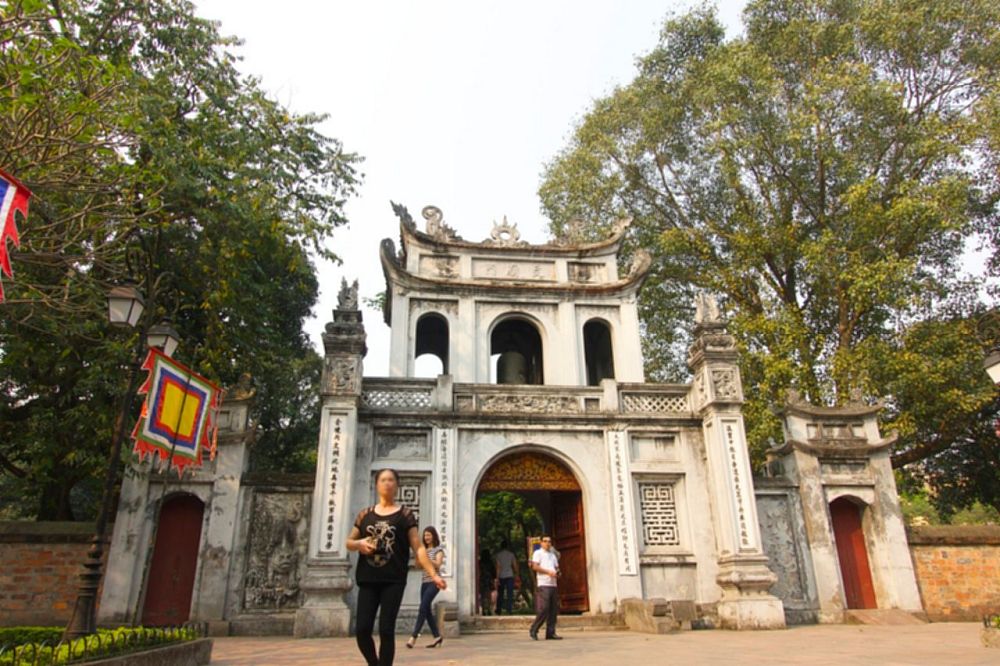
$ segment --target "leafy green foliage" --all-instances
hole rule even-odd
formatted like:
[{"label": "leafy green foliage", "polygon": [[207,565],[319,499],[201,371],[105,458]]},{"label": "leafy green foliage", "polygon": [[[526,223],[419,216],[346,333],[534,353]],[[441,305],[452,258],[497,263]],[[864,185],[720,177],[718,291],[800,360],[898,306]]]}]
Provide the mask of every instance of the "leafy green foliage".
[{"label": "leafy green foliage", "polygon": [[183,339],[177,357],[222,385],[233,385],[246,372],[254,378],[256,451],[263,459],[302,470],[315,443],[316,418],[309,414],[318,376],[318,358],[301,328],[317,298],[318,285],[311,256],[336,259],[328,243],[335,228],[344,223],[343,205],[356,186],[358,158],[318,130],[322,116],[294,114],[264,94],[257,82],[235,70],[234,40],[220,36],[216,24],[197,18],[187,0],[72,0],[58,3],[12,3],[0,28],[0,166],[19,176],[35,193],[29,223],[21,223],[23,242],[0,325],[0,497],[15,504],[4,513],[55,520],[92,515],[98,475],[105,464],[136,335],[108,330],[104,301],[107,288],[128,278],[141,282],[151,320],[169,316]]},{"label": "leafy green foliage", "polygon": [[52,627],[12,627],[0,630],[0,646],[14,646],[14,650],[6,651],[0,656],[0,665],[31,663],[56,665],[70,663],[80,663],[124,654],[176,642],[198,639],[197,632],[192,628],[165,629],[138,627],[121,627],[113,629],[98,629],[96,634],[62,643],[60,639],[65,629]]},{"label": "leafy green foliage", "polygon": [[478,497],[476,505],[478,547],[480,553],[487,551],[494,556],[506,543],[517,559],[518,573],[522,583],[516,595],[523,599],[524,603],[516,605],[530,613],[534,606],[533,574],[529,568],[524,546],[527,536],[539,536],[543,528],[543,521],[539,511],[522,496],[513,492],[500,491],[482,494]]},{"label": "leafy green foliage", "polygon": [[[987,308],[980,298],[983,279],[963,279],[958,270],[964,246],[979,235],[999,248],[997,204],[1000,149],[997,114],[1000,91],[1000,5],[986,0],[755,0],[744,10],[745,35],[728,40],[712,8],[697,9],[666,21],[658,46],[639,60],[635,80],[594,103],[565,148],[547,166],[539,193],[555,234],[567,235],[574,219],[593,220],[588,234],[598,236],[615,217],[632,216],[629,247],[647,247],[656,258],[640,302],[649,377],[681,380],[691,297],[696,289],[717,293],[741,346],[748,436],[755,459],[782,430],[771,409],[793,387],[817,404],[843,401],[854,387],[887,400],[886,426],[901,431],[894,464],[917,463],[983,435],[974,425],[996,393],[980,366],[986,347],[999,341],[976,327]],[[994,488],[1000,488],[1000,472],[987,467]],[[996,452],[996,441],[979,439],[980,445]]]}]

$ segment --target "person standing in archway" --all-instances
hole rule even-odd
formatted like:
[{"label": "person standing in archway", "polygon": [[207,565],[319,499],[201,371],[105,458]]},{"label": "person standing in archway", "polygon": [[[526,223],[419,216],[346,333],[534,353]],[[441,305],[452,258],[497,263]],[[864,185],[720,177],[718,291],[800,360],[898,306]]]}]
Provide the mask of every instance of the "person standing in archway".
[{"label": "person standing in archway", "polygon": [[[415,552],[417,561],[439,590],[447,589],[446,583],[439,575],[420,538],[416,518],[410,509],[395,503],[399,482],[398,473],[392,469],[383,469],[376,474],[375,481],[379,500],[378,504],[360,511],[345,545],[347,549],[359,552],[356,576],[358,587],[356,629],[357,645],[369,666],[392,666],[395,653],[395,624],[405,588],[411,547]],[[379,617],[380,648],[376,651],[373,634],[376,613]]]},{"label": "person standing in archway", "polygon": [[543,623],[546,624],[546,640],[562,640],[555,632],[559,605],[557,581],[560,575],[558,559],[553,551],[552,538],[547,534],[541,538],[541,547],[532,554],[531,569],[536,572],[537,585],[536,598],[536,607],[537,613],[529,631],[530,638],[538,641],[538,631]]},{"label": "person standing in archway", "polygon": [[495,585],[498,594],[496,602],[496,614],[500,616],[502,607],[506,607],[506,611],[510,616],[513,611],[513,607],[517,562],[516,557],[509,547],[508,541],[504,540],[501,545],[501,549],[495,554],[496,576]]}]

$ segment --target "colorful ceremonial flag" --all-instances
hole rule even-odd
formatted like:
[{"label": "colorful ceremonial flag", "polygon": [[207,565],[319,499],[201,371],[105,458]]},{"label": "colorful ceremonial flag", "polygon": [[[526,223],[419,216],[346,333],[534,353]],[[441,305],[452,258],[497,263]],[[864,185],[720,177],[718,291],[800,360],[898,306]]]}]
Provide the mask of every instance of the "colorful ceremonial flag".
[{"label": "colorful ceremonial flag", "polygon": [[[23,184],[0,169],[0,271],[8,277],[14,277],[7,248],[8,238],[12,241],[15,247],[19,247],[19,237],[15,221],[15,213],[19,211],[25,219],[28,213],[28,203],[32,193]],[[2,280],[0,278],[0,302],[4,301],[4,294]]]},{"label": "colorful ceremonial flag", "polygon": [[147,396],[133,434],[136,452],[144,459],[147,454],[157,454],[162,461],[171,461],[180,477],[188,465],[201,465],[203,448],[208,448],[210,459],[215,456],[216,413],[220,405],[220,390],[216,385],[155,349],[151,349],[142,367],[150,373],[138,392]]}]

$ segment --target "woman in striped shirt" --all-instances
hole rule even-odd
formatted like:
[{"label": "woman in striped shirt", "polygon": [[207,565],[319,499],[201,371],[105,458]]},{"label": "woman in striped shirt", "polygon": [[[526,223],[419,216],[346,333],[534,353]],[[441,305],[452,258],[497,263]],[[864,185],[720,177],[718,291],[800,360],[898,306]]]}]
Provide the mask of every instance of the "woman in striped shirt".
[{"label": "woman in striped shirt", "polygon": [[[418,637],[425,621],[430,629],[435,640],[425,647],[432,648],[440,646],[443,642],[443,638],[440,634],[435,617],[431,609],[431,605],[439,590],[430,575],[425,571],[422,578],[419,612],[411,638],[407,642],[407,647],[412,649]],[[441,573],[445,555],[437,530],[432,526],[428,526],[423,530],[422,539],[427,551],[427,555],[436,572]]]}]

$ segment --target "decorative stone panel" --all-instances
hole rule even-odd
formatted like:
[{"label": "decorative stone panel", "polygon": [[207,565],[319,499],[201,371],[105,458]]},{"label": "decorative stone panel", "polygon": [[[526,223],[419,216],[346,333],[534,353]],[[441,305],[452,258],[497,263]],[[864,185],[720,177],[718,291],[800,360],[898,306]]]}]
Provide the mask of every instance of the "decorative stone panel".
[{"label": "decorative stone panel", "polygon": [[807,550],[804,524],[796,494],[789,492],[765,492],[757,491],[756,498],[763,550],[768,558],[768,567],[777,575],[777,581],[770,590],[772,594],[782,600],[789,623],[814,622],[818,606],[810,579],[810,571],[806,562]]},{"label": "decorative stone panel", "polygon": [[375,431],[375,458],[380,459],[403,460],[430,460],[430,450],[429,433],[425,431]]},{"label": "decorative stone panel", "polygon": [[254,492],[246,548],[246,558],[241,605],[243,611],[277,611],[297,608],[300,602],[299,582],[305,569],[308,544],[308,518],[311,493]]},{"label": "decorative stone panel", "polygon": [[375,410],[420,410],[429,409],[432,404],[432,388],[392,388],[363,390],[361,396],[361,404],[363,408]]},{"label": "decorative stone panel", "polygon": [[646,548],[654,547],[672,547],[680,545],[677,505],[675,495],[676,485],[674,481],[640,481],[638,484],[643,543]]},{"label": "decorative stone panel", "polygon": [[655,413],[686,412],[690,409],[687,396],[654,392],[628,392],[622,394],[622,410],[626,413]]}]

